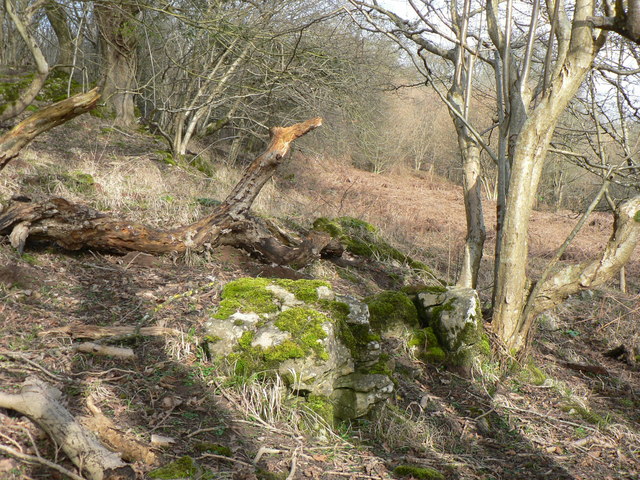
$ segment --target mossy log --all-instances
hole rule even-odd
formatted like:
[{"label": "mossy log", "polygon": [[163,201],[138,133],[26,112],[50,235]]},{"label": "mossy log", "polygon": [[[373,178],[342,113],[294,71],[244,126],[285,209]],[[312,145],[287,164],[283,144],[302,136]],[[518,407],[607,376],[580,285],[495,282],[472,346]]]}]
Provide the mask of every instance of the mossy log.
[{"label": "mossy log", "polygon": [[62,198],[54,198],[36,203],[25,197],[14,197],[0,214],[0,234],[9,234],[12,245],[19,250],[23,249],[27,238],[51,241],[68,250],[90,248],[121,253],[136,251],[156,254],[174,252],[196,251],[220,245],[232,245],[256,254],[267,262],[297,266],[304,266],[319,255],[321,250],[331,242],[331,235],[322,232],[312,231],[297,245],[267,222],[251,215],[249,209],[262,188],[271,177],[288,152],[293,141],[323,124],[319,117],[288,127],[277,127],[270,129],[271,139],[266,150],[252,162],[225,201],[211,214],[192,224],[168,230],[160,230],[102,213],[83,205],[72,203]]}]

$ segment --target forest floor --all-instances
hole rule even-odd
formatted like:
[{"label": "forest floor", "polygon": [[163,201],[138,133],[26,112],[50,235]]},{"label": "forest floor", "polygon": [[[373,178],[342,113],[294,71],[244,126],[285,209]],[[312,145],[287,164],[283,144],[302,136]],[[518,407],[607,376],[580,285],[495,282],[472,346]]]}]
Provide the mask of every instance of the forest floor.
[{"label": "forest floor", "polygon": [[[360,267],[341,269],[323,259],[300,271],[260,264],[241,251],[226,247],[205,255],[151,257],[144,255],[119,256],[89,251],[68,253],[50,245],[29,245],[21,256],[3,239],[0,244],[0,389],[13,392],[27,376],[36,375],[59,388],[71,413],[79,417],[107,417],[101,440],[127,455],[142,477],[152,469],[189,454],[199,465],[192,478],[251,479],[399,479],[392,471],[400,464],[434,468],[448,479],[640,479],[640,366],[604,356],[613,347],[640,343],[640,251],[627,268],[630,294],[619,293],[615,284],[571,298],[541,321],[526,361],[489,362],[472,379],[420,362],[407,353],[396,360],[408,374],[397,377],[396,394],[376,416],[347,424],[324,426],[277,385],[227,375],[210,365],[199,348],[203,325],[217,304],[224,283],[243,276],[318,278],[331,282],[337,292],[363,296],[420,280],[400,265],[381,259],[363,259]],[[149,134],[121,132],[88,115],[43,135],[0,174],[0,200],[20,193],[35,198],[57,195],[150,224],[166,227],[191,221],[209,210],[238,179],[242,170],[216,161],[208,177],[196,169],[169,166],[163,144]],[[307,226],[318,216],[355,216],[377,225],[387,240],[432,267],[443,280],[454,279],[465,233],[461,189],[432,174],[407,172],[375,175],[308,153],[296,152],[263,192],[255,205],[260,213]],[[88,355],[73,350],[77,326],[159,326],[175,329],[179,333],[159,336],[135,336],[121,344],[135,349],[135,361]],[[39,429],[24,417],[0,408],[0,443],[74,468]],[[549,258],[577,220],[573,213],[537,211],[532,217],[531,262],[534,273]],[[608,238],[611,218],[598,212],[567,251],[564,261],[581,261],[593,255]],[[62,478],[57,472],[0,454],[0,479]],[[493,259],[489,252],[483,262],[480,294],[487,296]],[[152,434],[172,437],[176,442],[164,447],[150,444]],[[575,364],[598,366],[598,374],[575,369]],[[493,225],[491,202],[487,202],[487,226]],[[494,236],[490,230],[488,253]]]}]

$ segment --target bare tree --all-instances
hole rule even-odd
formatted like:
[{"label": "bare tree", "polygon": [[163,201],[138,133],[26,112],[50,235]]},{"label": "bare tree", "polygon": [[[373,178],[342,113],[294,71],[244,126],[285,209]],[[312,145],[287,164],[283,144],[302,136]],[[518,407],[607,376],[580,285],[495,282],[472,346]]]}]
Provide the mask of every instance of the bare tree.
[{"label": "bare tree", "polygon": [[[498,212],[496,262],[494,277],[493,328],[509,350],[518,351],[525,347],[535,315],[556,305],[570,294],[585,288],[591,288],[610,279],[628,259],[637,241],[640,224],[633,219],[640,206],[640,197],[634,197],[616,207],[615,230],[605,250],[593,261],[561,268],[553,261],[536,282],[527,276],[529,218],[535,203],[545,159],[561,116],[579,91],[592,68],[593,62],[606,41],[606,32],[594,28],[590,22],[595,12],[594,0],[577,0],[565,3],[549,0],[543,5],[537,0],[515,14],[512,0],[503,5],[497,0],[492,0],[472,6],[470,0],[448,4],[409,0],[415,19],[405,19],[373,2],[351,0],[355,18],[363,27],[395,38],[406,50],[421,73],[433,83],[429,62],[432,56],[443,58],[455,66],[453,78],[447,78],[448,93],[445,101],[456,123],[465,168],[473,166],[477,148],[481,147],[496,161],[498,168]],[[500,140],[497,154],[491,151],[478,129],[472,126],[465,111],[471,95],[474,59],[491,68],[495,76],[496,117]],[[474,221],[477,226],[482,212],[473,206],[480,193],[472,190],[474,184],[465,179],[465,193],[469,233],[466,246],[472,244]],[[609,168],[604,178],[603,195],[612,172]],[[541,10],[545,11],[550,23],[543,25]],[[466,259],[460,283],[466,282]],[[469,172],[468,179],[476,178]]]},{"label": "bare tree", "polygon": [[0,122],[8,119],[13,118],[23,112],[34,100],[44,85],[49,73],[49,66],[36,40],[29,30],[28,26],[28,22],[24,20],[22,15],[15,9],[12,0],[4,0],[4,10],[22,39],[34,61],[36,67],[36,71],[34,76],[28,87],[21,92],[16,99],[8,102],[0,112]]}]

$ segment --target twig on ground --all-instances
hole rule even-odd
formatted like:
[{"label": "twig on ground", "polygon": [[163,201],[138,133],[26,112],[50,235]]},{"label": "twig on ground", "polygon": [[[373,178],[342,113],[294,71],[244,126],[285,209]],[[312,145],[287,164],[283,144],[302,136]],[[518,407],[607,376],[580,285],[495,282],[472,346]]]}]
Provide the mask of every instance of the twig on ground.
[{"label": "twig on ground", "polygon": [[102,345],[92,342],[84,342],[79,344],[74,345],[73,348],[77,352],[94,354],[96,355],[111,356],[123,359],[135,359],[135,354],[132,348],[127,348]]},{"label": "twig on ground", "polygon": [[74,480],[86,480],[85,477],[80,476],[63,467],[43,458],[22,453],[10,447],[0,444],[0,451],[19,459],[29,463],[36,463],[53,469]]},{"label": "twig on ground", "polygon": [[231,457],[209,453],[204,453],[199,457],[202,458],[213,458],[217,459],[231,462],[235,463],[252,468],[255,466],[251,464]]},{"label": "twig on ground", "polygon": [[71,381],[70,379],[57,375],[53,373],[44,367],[26,357],[26,356],[14,352],[4,351],[0,351],[0,355],[6,356],[7,357],[14,361],[23,361],[28,364],[37,369],[49,377],[55,380],[63,382],[67,382]]},{"label": "twig on ground", "polygon": [[261,457],[265,454],[274,454],[283,453],[286,451],[266,447],[262,446],[258,451],[253,461],[253,465],[257,464]]},{"label": "twig on ground", "polygon": [[296,472],[297,468],[297,458],[298,452],[302,449],[299,445],[294,451],[291,458],[291,468],[286,480],[293,480],[295,477]]}]

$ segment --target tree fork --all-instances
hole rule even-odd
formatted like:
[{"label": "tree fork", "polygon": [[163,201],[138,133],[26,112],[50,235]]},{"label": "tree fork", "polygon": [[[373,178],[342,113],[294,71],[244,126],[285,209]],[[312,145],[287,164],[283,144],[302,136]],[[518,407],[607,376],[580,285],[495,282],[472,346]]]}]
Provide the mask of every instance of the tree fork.
[{"label": "tree fork", "polygon": [[318,255],[331,239],[329,235],[313,231],[298,245],[288,245],[278,239],[265,222],[250,215],[249,210],[258,194],[288,153],[292,142],[322,124],[321,118],[315,118],[289,127],[275,127],[270,130],[271,140],[266,150],[251,163],[238,183],[219,208],[211,214],[190,225],[168,230],[160,230],[112,217],[84,205],[74,204],[62,198],[53,198],[36,204],[23,197],[14,197],[0,215],[0,234],[9,234],[12,245],[21,251],[28,237],[54,241],[63,248],[70,250],[89,248],[116,252],[137,251],[152,253],[184,252],[224,244],[238,246],[258,255],[267,261],[296,266],[303,266]]}]

